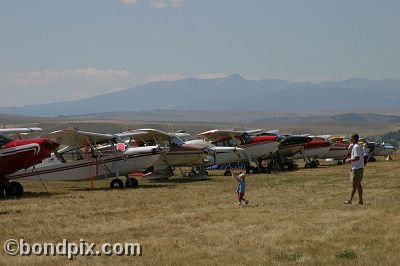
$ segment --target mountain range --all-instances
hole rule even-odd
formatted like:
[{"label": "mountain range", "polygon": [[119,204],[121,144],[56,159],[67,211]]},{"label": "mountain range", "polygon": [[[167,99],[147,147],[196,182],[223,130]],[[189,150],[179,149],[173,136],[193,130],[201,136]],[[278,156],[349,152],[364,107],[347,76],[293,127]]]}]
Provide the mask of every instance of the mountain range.
[{"label": "mountain range", "polygon": [[[7,114],[14,114],[52,117],[117,112],[146,112],[154,110],[204,111],[208,110],[223,111],[251,111],[274,112],[318,112],[337,111],[344,112],[349,111],[364,110],[373,111],[387,109],[398,109],[400,105],[400,80],[389,79],[371,80],[360,78],[355,78],[343,81],[327,81],[318,83],[302,82],[293,82],[275,79],[261,80],[246,80],[236,73],[225,78],[209,79],[202,79],[190,78],[173,81],[162,81],[150,83],[129,89],[79,100],[17,107],[0,107],[0,113]],[[69,93],[65,91],[61,93]]]}]

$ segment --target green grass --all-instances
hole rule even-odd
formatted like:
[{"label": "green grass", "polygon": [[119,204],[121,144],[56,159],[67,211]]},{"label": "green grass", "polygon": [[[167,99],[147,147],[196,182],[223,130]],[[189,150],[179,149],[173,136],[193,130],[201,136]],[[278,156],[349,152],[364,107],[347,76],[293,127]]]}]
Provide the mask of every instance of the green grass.
[{"label": "green grass", "polygon": [[[27,192],[24,198],[0,200],[0,245],[8,238],[23,238],[28,242],[59,242],[64,238],[71,242],[77,242],[81,239],[99,245],[105,242],[139,242],[142,246],[144,254],[140,257],[113,256],[109,257],[77,257],[72,263],[77,265],[144,264],[186,265],[192,264],[219,265],[223,264],[282,265],[294,264],[315,265],[397,265],[400,260],[399,250],[400,230],[400,186],[399,161],[380,161],[367,165],[364,179],[365,205],[344,205],[343,201],[348,199],[351,189],[349,178],[349,166],[323,166],[317,169],[301,169],[290,172],[277,172],[270,175],[251,175],[247,177],[248,189],[246,197],[251,201],[248,206],[237,206],[235,192],[236,182],[218,172],[207,181],[200,182],[185,182],[179,177],[161,183],[152,183],[140,178],[140,189],[108,190],[108,180],[95,181],[95,189],[91,191],[89,182],[45,182],[50,193],[46,194],[39,181],[22,181]],[[31,264],[70,264],[66,257],[7,256],[1,248],[0,253],[0,265]]]}]

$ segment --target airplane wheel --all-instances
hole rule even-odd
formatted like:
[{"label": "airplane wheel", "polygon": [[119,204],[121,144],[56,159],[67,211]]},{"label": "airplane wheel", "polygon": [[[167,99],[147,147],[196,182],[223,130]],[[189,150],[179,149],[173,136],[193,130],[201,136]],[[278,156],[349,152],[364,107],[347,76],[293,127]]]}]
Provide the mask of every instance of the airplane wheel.
[{"label": "airplane wheel", "polygon": [[272,173],[272,166],[267,166],[265,169],[265,173],[270,174]]},{"label": "airplane wheel", "polygon": [[306,168],[310,168],[311,166],[311,164],[310,163],[306,163],[304,167]]},{"label": "airplane wheel", "polygon": [[208,176],[208,171],[204,170],[202,171],[201,172],[201,173],[207,176]]},{"label": "airplane wheel", "polygon": [[376,158],[372,157],[371,156],[368,160],[368,162],[376,162]]},{"label": "airplane wheel", "polygon": [[22,196],[23,194],[23,187],[19,182],[13,181],[8,184],[8,186],[6,186],[5,191],[6,195],[11,196]]},{"label": "airplane wheel", "polygon": [[315,161],[319,167],[320,164],[320,161],[319,160],[315,160]]},{"label": "airplane wheel", "polygon": [[294,168],[294,164],[292,162],[288,162],[287,165],[287,169],[289,170],[293,170]]},{"label": "airplane wheel", "polygon": [[310,166],[312,168],[317,168],[318,166],[317,162],[315,161],[311,161]]},{"label": "airplane wheel", "polygon": [[338,161],[337,164],[338,165],[343,165],[343,162],[342,161]]},{"label": "airplane wheel", "polygon": [[267,168],[263,166],[260,166],[260,172],[263,173],[267,173]]},{"label": "airplane wheel", "polygon": [[231,176],[231,171],[230,170],[226,170],[224,173],[224,176]]},{"label": "airplane wheel", "polygon": [[125,186],[128,188],[135,188],[139,186],[138,180],[135,178],[130,177],[129,179],[128,177],[125,183]]},{"label": "airplane wheel", "polygon": [[110,188],[116,189],[120,189],[124,187],[123,181],[120,179],[117,178],[113,179],[110,183]]},{"label": "airplane wheel", "polygon": [[192,170],[193,171],[189,172],[189,177],[194,176],[198,174],[196,171]]}]

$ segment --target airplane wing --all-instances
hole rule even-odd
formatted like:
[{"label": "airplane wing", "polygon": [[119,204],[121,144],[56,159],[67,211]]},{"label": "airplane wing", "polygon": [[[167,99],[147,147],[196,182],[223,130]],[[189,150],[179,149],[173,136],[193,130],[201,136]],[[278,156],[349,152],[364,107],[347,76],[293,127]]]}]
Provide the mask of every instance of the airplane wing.
[{"label": "airplane wing", "polygon": [[73,128],[66,128],[68,129],[58,130],[50,133],[46,135],[50,140],[54,141],[63,145],[78,148],[82,147],[89,144],[99,144],[104,143],[114,138],[112,134],[104,134],[91,132],[81,131],[77,130]]},{"label": "airplane wing", "polygon": [[41,129],[43,128],[34,127],[30,128],[12,128],[0,129],[0,133],[7,134],[26,134],[40,132],[44,131]]},{"label": "airplane wing", "polygon": [[198,134],[199,137],[205,139],[215,142],[216,141],[237,137],[242,135],[244,133],[241,131],[227,130],[223,130],[213,129],[215,130],[211,130],[204,132]]},{"label": "airplane wing", "polygon": [[122,138],[131,138],[137,142],[146,142],[158,140],[159,141],[166,141],[170,140],[173,136],[170,134],[166,132],[160,130],[152,129],[136,129],[138,130],[134,130],[116,134],[115,135]]}]

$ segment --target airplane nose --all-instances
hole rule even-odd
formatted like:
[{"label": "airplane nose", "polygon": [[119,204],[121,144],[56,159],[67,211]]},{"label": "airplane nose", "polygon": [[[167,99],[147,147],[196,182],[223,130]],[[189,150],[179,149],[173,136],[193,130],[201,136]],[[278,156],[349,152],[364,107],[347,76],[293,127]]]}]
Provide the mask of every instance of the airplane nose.
[{"label": "airplane nose", "polygon": [[182,144],[181,147],[181,149],[188,151],[202,152],[206,154],[208,154],[208,148],[200,145],[190,144]]}]

